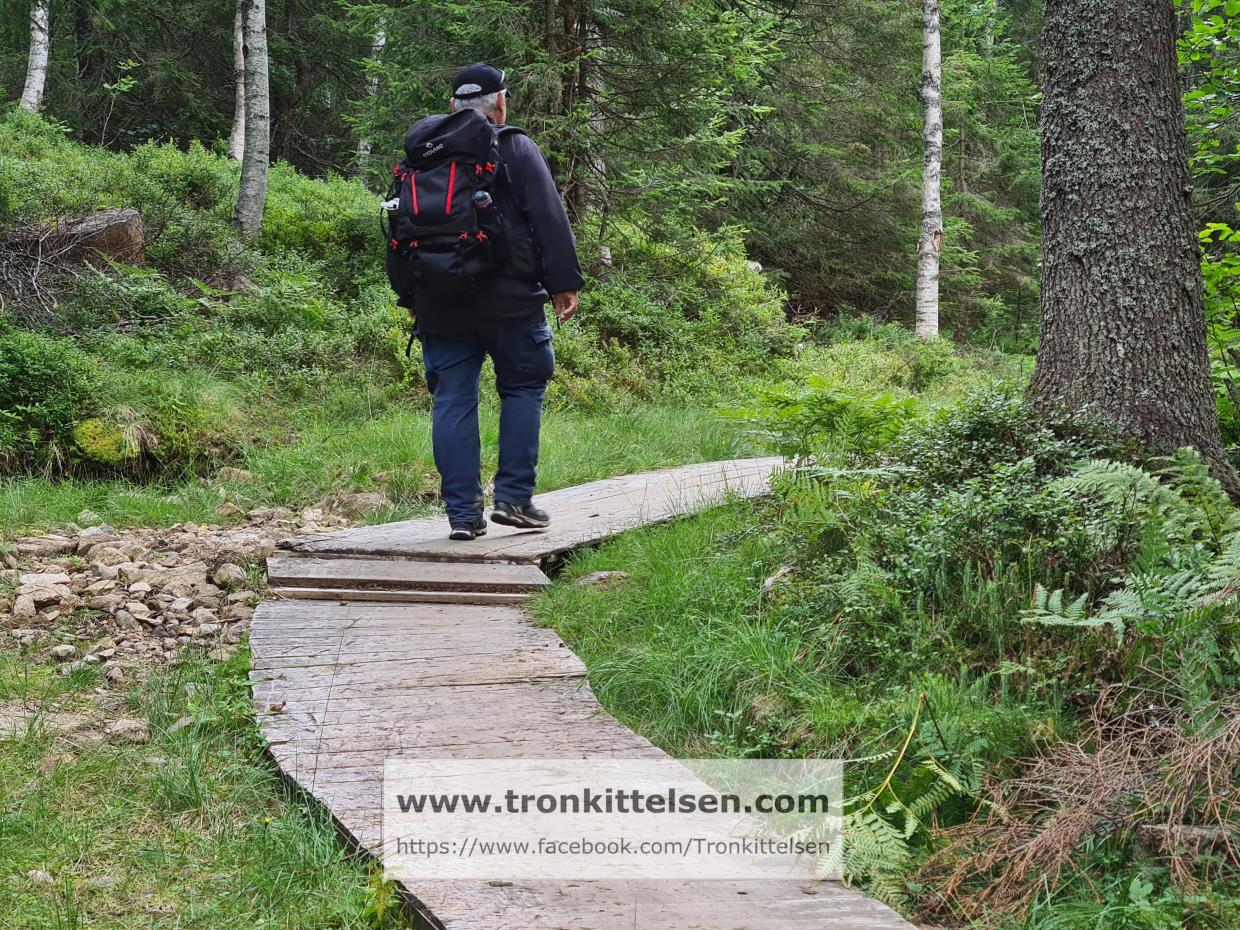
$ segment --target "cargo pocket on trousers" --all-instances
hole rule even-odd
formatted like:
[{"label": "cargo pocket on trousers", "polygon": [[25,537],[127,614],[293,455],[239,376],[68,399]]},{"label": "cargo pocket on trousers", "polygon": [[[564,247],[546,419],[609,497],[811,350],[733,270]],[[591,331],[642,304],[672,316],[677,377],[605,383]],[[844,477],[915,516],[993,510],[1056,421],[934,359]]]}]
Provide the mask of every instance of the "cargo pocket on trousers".
[{"label": "cargo pocket on trousers", "polygon": [[531,324],[529,331],[532,345],[522,361],[522,373],[533,379],[548,381],[552,378],[555,368],[555,358],[552,343],[552,333],[549,324],[543,320]]}]

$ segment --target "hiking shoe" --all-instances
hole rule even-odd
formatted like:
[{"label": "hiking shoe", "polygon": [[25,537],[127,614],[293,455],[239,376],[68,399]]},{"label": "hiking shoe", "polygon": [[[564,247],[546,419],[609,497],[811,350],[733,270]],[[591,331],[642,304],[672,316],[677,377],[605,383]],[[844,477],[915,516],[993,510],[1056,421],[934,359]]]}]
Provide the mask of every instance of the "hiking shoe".
[{"label": "hiking shoe", "polygon": [[484,518],[474,522],[451,523],[450,539],[457,541],[468,541],[486,535],[487,529],[487,523]]},{"label": "hiking shoe", "polygon": [[524,528],[543,528],[549,525],[551,518],[547,512],[531,504],[522,506],[496,501],[491,517],[493,522],[503,525]]}]

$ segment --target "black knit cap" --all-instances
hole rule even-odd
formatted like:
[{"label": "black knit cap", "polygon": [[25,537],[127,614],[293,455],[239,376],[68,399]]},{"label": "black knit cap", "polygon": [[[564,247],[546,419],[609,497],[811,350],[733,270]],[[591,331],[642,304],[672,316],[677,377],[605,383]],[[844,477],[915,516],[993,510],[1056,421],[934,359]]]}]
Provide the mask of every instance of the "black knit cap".
[{"label": "black knit cap", "polygon": [[504,71],[484,62],[477,62],[464,67],[458,73],[453,85],[453,97],[460,99],[468,99],[507,90],[506,75]]}]

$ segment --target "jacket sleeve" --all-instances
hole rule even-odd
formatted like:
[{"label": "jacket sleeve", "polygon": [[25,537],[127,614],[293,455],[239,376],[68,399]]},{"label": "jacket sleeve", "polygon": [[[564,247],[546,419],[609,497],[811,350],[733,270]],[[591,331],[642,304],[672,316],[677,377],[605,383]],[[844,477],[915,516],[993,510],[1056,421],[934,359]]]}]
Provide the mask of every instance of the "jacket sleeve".
[{"label": "jacket sleeve", "polygon": [[585,283],[578,259],[574,234],[545,159],[535,143],[526,136],[514,134],[513,145],[514,163],[509,171],[542,258],[544,272],[542,282],[550,294],[579,291]]}]

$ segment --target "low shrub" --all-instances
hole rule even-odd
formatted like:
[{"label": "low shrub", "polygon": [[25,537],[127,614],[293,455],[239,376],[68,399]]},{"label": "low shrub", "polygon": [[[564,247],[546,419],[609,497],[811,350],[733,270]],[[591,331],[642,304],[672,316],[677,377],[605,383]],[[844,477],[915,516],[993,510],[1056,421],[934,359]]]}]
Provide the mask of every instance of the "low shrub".
[{"label": "low shrub", "polygon": [[79,420],[93,416],[99,407],[102,393],[99,373],[93,361],[70,340],[52,338],[36,333],[18,330],[0,331],[0,441],[4,448],[4,458],[10,467],[54,468],[66,462],[73,444],[74,425]]},{"label": "low shrub", "polygon": [[[1085,869],[1108,843],[1110,873],[1137,868],[1150,854],[1136,838],[1153,823],[1174,831],[1208,820],[1232,831],[1240,820],[1240,808],[1212,783],[1211,771],[1235,771],[1240,724],[1235,709],[1240,602],[1234,582],[1240,558],[1240,516],[1197,456],[1188,450],[1161,461],[1143,458],[1101,429],[1085,423],[1038,417],[1015,396],[998,390],[907,423],[893,442],[859,445],[841,421],[843,436],[806,438],[818,459],[780,482],[780,526],[795,572],[767,607],[768,623],[802,623],[803,651],[821,670],[826,687],[921,693],[905,733],[862,747],[866,788],[852,798],[846,820],[845,873],[891,902],[907,906],[928,886],[939,890],[925,902],[937,916],[984,918],[993,906],[1020,915],[1040,896],[1058,894],[1066,872]],[[966,685],[994,703],[1021,709],[1027,730],[1016,740],[995,741],[988,730],[958,739],[959,693]],[[1206,866],[1167,847],[1169,866],[1182,886],[1204,878]],[[958,684],[937,698],[925,686],[926,668],[944,669]],[[1240,875],[1240,862],[1226,855],[1210,867]]]}]

